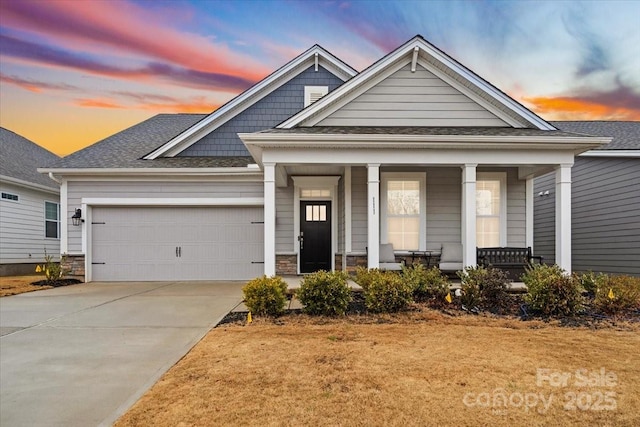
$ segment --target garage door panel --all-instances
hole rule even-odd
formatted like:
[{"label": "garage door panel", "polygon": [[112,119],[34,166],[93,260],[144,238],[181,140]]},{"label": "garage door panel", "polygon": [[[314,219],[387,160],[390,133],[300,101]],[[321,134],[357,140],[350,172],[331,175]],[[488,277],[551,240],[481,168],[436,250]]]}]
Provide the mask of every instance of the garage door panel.
[{"label": "garage door panel", "polygon": [[[172,208],[164,207],[94,207],[92,214],[92,263],[92,273],[93,279],[98,281],[155,280],[215,280],[248,279],[261,275],[263,271],[263,258],[263,209],[259,207]],[[175,248],[179,248],[178,257]]]}]

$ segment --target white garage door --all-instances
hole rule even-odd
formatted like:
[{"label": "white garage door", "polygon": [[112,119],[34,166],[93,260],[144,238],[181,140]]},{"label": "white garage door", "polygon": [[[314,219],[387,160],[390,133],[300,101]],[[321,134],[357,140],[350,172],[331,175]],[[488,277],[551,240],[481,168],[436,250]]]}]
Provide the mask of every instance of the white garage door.
[{"label": "white garage door", "polygon": [[94,207],[92,211],[91,236],[91,247],[92,281],[153,281],[176,280],[243,280],[263,275],[263,207],[184,207],[180,208],[162,207]]}]

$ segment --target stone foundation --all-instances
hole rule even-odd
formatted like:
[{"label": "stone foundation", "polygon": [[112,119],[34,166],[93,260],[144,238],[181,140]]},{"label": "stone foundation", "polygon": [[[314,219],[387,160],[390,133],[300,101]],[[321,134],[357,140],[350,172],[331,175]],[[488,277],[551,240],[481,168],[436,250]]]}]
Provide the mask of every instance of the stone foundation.
[{"label": "stone foundation", "polygon": [[346,255],[346,271],[350,274],[355,273],[357,267],[367,267],[367,255]]},{"label": "stone foundation", "polygon": [[67,275],[77,277],[82,279],[80,280],[85,280],[85,259],[84,255],[65,255],[61,261],[63,270],[68,271]]},{"label": "stone foundation", "polygon": [[276,255],[276,275],[297,275],[297,255],[293,254],[291,255]]}]

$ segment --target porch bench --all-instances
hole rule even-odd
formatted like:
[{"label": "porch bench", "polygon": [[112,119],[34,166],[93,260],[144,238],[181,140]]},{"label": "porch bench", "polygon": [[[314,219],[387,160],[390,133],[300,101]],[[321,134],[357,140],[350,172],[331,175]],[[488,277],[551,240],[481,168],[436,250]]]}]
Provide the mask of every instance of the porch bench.
[{"label": "porch bench", "polygon": [[543,256],[534,256],[530,247],[491,247],[487,248],[477,248],[477,264],[486,267],[492,267],[500,269],[506,272],[509,278],[514,281],[520,281],[521,276],[525,273],[525,268],[533,264],[535,259],[541,265],[543,261]]}]

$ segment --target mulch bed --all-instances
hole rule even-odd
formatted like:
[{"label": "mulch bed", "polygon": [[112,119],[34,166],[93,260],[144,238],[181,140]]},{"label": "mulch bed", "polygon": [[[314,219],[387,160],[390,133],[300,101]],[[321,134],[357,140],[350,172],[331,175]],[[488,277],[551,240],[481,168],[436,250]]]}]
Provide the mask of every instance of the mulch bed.
[{"label": "mulch bed", "polygon": [[35,286],[48,286],[57,287],[66,286],[70,285],[83,283],[83,282],[77,279],[60,279],[56,280],[42,280],[30,283]]}]

